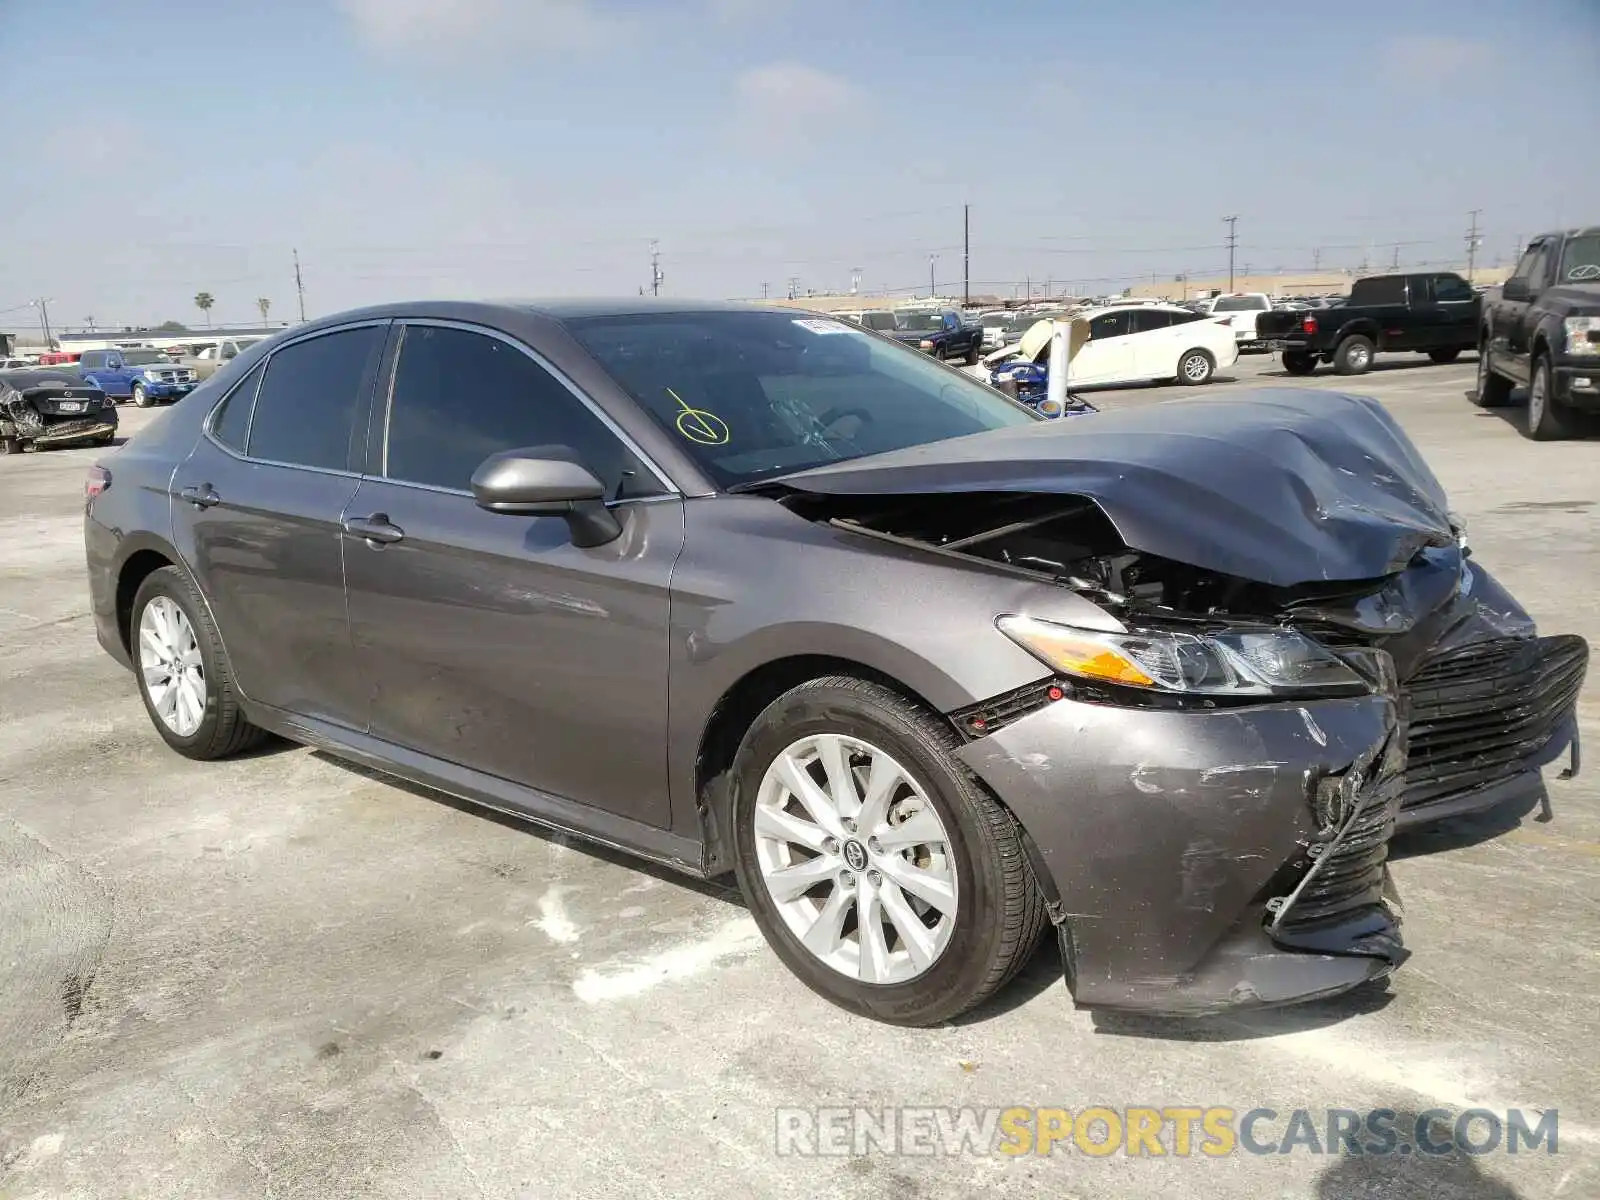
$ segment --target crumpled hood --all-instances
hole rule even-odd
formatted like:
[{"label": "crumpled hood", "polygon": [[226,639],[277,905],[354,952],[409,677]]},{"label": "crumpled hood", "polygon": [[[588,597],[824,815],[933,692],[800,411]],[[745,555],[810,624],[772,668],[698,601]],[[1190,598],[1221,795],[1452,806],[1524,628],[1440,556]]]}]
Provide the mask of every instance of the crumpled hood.
[{"label": "crumpled hood", "polygon": [[1054,493],[1091,499],[1108,515],[1122,540],[1134,550],[1273,586],[1375,579],[1396,573],[1424,547],[1454,544],[1444,491],[1418,452],[1387,411],[1371,398],[1307,389],[1254,390],[1248,398],[1176,401],[1135,409],[1101,412],[1094,421],[1050,421],[953,439],[793,473],[767,483],[796,491],[832,495],[881,495],[974,492]]}]

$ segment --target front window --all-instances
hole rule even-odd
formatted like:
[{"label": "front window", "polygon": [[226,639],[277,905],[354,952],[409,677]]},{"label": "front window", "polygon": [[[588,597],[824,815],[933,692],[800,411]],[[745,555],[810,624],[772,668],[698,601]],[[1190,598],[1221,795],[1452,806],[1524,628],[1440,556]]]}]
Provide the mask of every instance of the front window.
[{"label": "front window", "polygon": [[1562,282],[1592,282],[1600,279],[1600,232],[1570,238],[1563,252],[1558,279]]},{"label": "front window", "polygon": [[921,355],[837,321],[758,311],[709,312],[578,318],[566,323],[571,332],[651,418],[722,488],[728,488],[784,473],[1039,420],[1034,414],[985,386]]},{"label": "front window", "polygon": [[162,365],[170,365],[170,360],[163,352],[154,350],[130,350],[124,352],[124,362],[126,366],[135,367]]}]

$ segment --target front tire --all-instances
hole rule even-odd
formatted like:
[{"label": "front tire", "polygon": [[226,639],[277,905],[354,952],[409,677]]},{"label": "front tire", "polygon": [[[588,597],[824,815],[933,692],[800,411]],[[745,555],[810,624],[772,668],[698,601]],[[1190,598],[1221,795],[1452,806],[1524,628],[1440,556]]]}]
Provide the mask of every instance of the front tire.
[{"label": "front tire", "polygon": [[151,401],[146,390],[142,384],[136,382],[132,385],[131,398],[134,405],[139,408],[147,408],[151,406]]},{"label": "front tire", "polygon": [[1308,376],[1314,373],[1317,365],[1316,355],[1302,351],[1285,351],[1282,355],[1282,365],[1287,374],[1295,376]]},{"label": "front tire", "polygon": [[1554,394],[1552,371],[1548,357],[1541,355],[1535,362],[1530,382],[1526,428],[1529,438],[1538,441],[1562,440],[1572,435],[1567,416]]},{"label": "front tire", "polygon": [[1451,363],[1457,360],[1461,353],[1460,348],[1454,349],[1440,349],[1429,351],[1428,356],[1432,362],[1443,365]]},{"label": "front tire", "polygon": [[1371,369],[1375,350],[1374,343],[1368,338],[1362,335],[1352,335],[1340,343],[1335,353],[1334,364],[1336,373],[1343,375],[1362,375]]},{"label": "front tire", "polygon": [[1511,381],[1493,371],[1487,344],[1479,347],[1476,386],[1472,396],[1473,403],[1480,408],[1496,408],[1508,406],[1514,386]]},{"label": "front tire", "polygon": [[1215,362],[1209,353],[1203,350],[1193,349],[1184,353],[1179,361],[1176,379],[1178,383],[1197,386],[1207,384],[1212,380],[1215,368]]},{"label": "front tire", "polygon": [[186,573],[174,566],[153,571],[137,590],[132,610],[130,648],[141,695],[155,729],[173,750],[196,761],[228,757],[262,741],[266,733],[245,720],[218,635],[206,605]]},{"label": "front tire", "polygon": [[738,881],[751,911],[772,949],[810,989],[848,1010],[891,1023],[922,1027],[950,1020],[990,997],[1026,963],[1045,924],[1045,908],[1015,822],[953,755],[957,740],[946,724],[882,684],[839,676],[812,680],[782,695],[762,712],[744,738],[734,762],[732,805]]},{"label": "front tire", "polygon": [[978,365],[981,359],[981,346],[975,346],[968,350],[964,360],[966,365],[971,366]]}]

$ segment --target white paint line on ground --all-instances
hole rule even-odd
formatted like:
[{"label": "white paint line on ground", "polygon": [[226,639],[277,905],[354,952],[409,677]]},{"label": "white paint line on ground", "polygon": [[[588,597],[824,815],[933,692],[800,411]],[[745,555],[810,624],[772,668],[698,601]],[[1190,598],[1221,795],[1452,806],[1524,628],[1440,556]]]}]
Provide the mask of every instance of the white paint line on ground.
[{"label": "white paint line on ground", "polygon": [[728,921],[708,936],[694,942],[679,945],[642,959],[630,961],[625,965],[587,969],[573,984],[573,991],[580,1000],[592,1004],[624,999],[641,994],[663,983],[685,979],[697,975],[723,959],[746,953],[763,945],[763,940],[753,920],[747,916]]},{"label": "white paint line on ground", "polygon": [[563,887],[552,886],[538,899],[539,918],[531,923],[553,941],[562,944],[570,944],[579,941],[580,932],[568,914],[562,899]]}]

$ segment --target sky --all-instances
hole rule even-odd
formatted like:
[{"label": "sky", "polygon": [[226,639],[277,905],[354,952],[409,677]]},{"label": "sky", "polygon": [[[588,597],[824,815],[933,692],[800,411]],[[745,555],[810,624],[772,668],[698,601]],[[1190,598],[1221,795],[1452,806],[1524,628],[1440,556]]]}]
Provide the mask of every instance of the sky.
[{"label": "sky", "polygon": [[1237,215],[1239,269],[1334,267],[1460,262],[1473,209],[1484,240],[1479,262],[1510,261],[1520,238],[1563,224],[1600,222],[1600,0],[1425,0],[1268,6],[1164,0],[982,0],[279,0],[259,5],[173,0],[0,0],[0,105],[8,145],[0,176],[0,328],[36,329],[32,298],[46,297],[55,327],[201,320],[194,294],[212,292],[216,322],[254,321],[263,296],[274,320],[297,316],[293,253],[300,252],[308,316],[403,298],[634,294],[650,284],[650,242],[658,240],[664,295],[738,297],[846,290],[857,267],[863,291],[928,289],[960,293],[964,205],[969,205],[972,288],[1006,294],[1027,285],[1098,295],[1135,282],[1227,271],[1224,216]]}]

